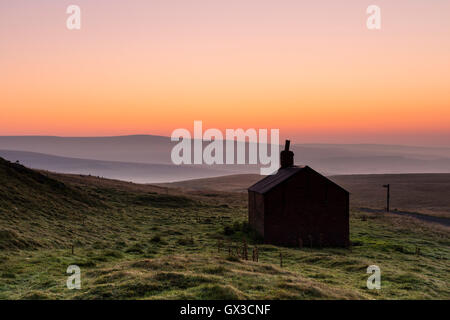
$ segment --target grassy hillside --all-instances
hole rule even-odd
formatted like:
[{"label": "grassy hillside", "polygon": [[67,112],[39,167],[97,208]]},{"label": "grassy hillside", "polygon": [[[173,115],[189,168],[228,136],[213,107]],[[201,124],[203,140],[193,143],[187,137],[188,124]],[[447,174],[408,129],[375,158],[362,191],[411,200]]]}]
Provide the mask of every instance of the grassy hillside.
[{"label": "grassy hillside", "polygon": [[[0,160],[0,283],[0,299],[180,299],[260,299],[409,299],[413,298],[450,299],[449,280],[450,239],[448,229],[432,224],[425,224],[411,218],[387,216],[382,214],[351,212],[351,249],[315,248],[287,248],[261,244],[245,223],[247,214],[245,194],[219,191],[185,191],[75,175],[60,175],[35,171]],[[379,265],[382,272],[382,288],[379,292],[366,289],[366,267],[373,264]],[[80,266],[82,274],[82,290],[70,290],[66,288],[66,268],[73,263]],[[237,249],[241,251],[245,240],[248,245],[250,261],[237,256]],[[251,261],[252,251],[257,246],[259,250],[259,262]],[[280,267],[280,252],[284,258]]]},{"label": "grassy hillside", "polygon": [[76,226],[88,216],[96,216],[96,213],[106,210],[108,205],[90,193],[49,177],[45,174],[28,169],[17,163],[10,163],[0,158],[0,210],[1,216],[0,249],[23,249],[41,247],[61,247],[67,245],[75,237],[90,236]]}]

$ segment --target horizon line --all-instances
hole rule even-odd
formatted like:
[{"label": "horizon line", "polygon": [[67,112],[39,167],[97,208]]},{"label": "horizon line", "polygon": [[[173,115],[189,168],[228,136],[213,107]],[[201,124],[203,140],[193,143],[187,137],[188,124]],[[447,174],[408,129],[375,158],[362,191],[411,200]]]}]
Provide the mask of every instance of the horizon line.
[{"label": "horizon line", "polygon": [[[124,135],[86,136],[71,136],[49,135],[0,135],[0,138],[47,138],[70,139],[93,139],[98,138],[102,139],[113,138],[141,137],[151,137],[171,139],[171,137],[162,135],[154,134],[128,134]],[[397,144],[375,143],[367,143],[363,142],[359,143],[342,143],[320,142],[295,142],[291,145],[324,145],[347,146],[380,146],[403,147],[433,148],[450,148],[450,145],[431,145],[427,146],[423,145]],[[222,139],[220,140],[226,141],[226,139]],[[203,141],[208,142],[207,139]],[[278,144],[281,146],[285,144]],[[196,140],[191,138],[190,140]],[[291,138],[290,141],[294,141]]]}]

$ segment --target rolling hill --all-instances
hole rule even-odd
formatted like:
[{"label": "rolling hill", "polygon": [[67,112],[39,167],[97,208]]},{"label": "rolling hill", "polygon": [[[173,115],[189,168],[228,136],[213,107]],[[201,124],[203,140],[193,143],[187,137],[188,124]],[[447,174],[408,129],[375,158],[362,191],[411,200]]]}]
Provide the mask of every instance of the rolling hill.
[{"label": "rolling hill", "polygon": [[171,164],[152,164],[97,160],[63,157],[31,152],[4,150],[0,150],[0,156],[12,162],[19,161],[20,163],[32,168],[62,173],[89,175],[104,177],[126,181],[132,181],[136,183],[151,183],[174,181],[185,180],[203,177],[211,177],[229,174],[229,170],[196,165],[182,165],[178,166]]}]

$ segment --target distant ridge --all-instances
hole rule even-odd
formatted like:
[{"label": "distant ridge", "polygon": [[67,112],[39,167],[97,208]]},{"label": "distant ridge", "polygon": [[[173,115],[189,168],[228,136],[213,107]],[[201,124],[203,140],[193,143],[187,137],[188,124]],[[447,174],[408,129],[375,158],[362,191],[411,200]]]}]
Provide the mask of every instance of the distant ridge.
[{"label": "distant ridge", "polygon": [[[18,160],[25,163],[30,167],[58,172],[88,174],[136,182],[166,182],[209,177],[231,174],[259,173],[258,166],[238,165],[189,166],[182,168],[173,166],[170,156],[172,148],[177,143],[171,141],[169,137],[148,135],[129,135],[127,136],[95,137],[16,136],[0,136],[0,145],[1,155],[13,161]],[[348,174],[419,173],[450,173],[450,148],[367,144],[294,144],[291,149],[295,152],[296,165],[307,165],[325,175]],[[13,153],[12,152],[31,152],[35,155]],[[59,157],[50,159],[49,155]],[[101,162],[89,162],[95,160]]]},{"label": "distant ridge", "polygon": [[38,153],[20,151],[0,150],[0,156],[12,162],[18,161],[22,164],[31,168],[61,173],[79,174],[96,176],[140,183],[149,183],[177,181],[191,179],[201,177],[211,177],[229,174],[226,170],[185,165],[179,166],[167,164],[152,164],[125,162],[93,160],[55,156]]}]

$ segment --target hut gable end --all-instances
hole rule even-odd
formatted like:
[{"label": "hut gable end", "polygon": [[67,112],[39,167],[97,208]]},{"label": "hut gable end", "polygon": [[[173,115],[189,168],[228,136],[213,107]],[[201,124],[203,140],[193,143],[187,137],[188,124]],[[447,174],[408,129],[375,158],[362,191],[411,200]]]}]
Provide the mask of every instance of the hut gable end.
[{"label": "hut gable end", "polygon": [[329,179],[307,166],[293,166],[293,153],[287,148],[281,153],[282,167],[274,174],[264,178],[248,188],[249,198],[249,223],[264,239],[265,243],[285,245],[347,246],[349,242],[349,192]]}]

